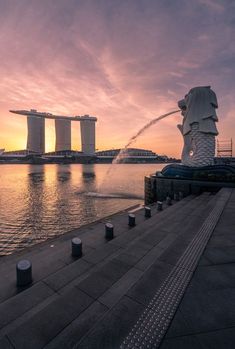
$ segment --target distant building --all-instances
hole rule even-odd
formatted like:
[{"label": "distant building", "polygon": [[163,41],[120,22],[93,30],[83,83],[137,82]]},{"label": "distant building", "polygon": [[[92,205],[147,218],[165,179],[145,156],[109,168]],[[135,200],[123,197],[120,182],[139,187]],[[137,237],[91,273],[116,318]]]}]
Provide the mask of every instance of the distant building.
[{"label": "distant building", "polygon": [[27,116],[28,133],[27,144],[27,149],[30,151],[36,152],[42,155],[45,151],[45,119],[43,118]]},{"label": "distant building", "polygon": [[97,160],[99,162],[111,162],[120,152],[122,150],[121,155],[119,162],[141,163],[154,162],[167,162],[168,158],[164,155],[165,156],[161,156],[150,150],[135,148],[128,148],[124,150],[121,149],[113,149],[101,151],[96,152]]},{"label": "distant building", "polygon": [[8,151],[4,152],[1,154],[0,155],[9,156],[23,156],[34,155],[38,154],[38,152],[27,150],[29,149],[23,149],[25,150],[20,150]]},{"label": "distant building", "polygon": [[87,115],[79,116],[68,116],[54,115],[50,113],[44,112],[39,112],[34,109],[29,110],[31,111],[23,110],[10,110],[11,113],[27,116],[28,135],[27,142],[27,149],[36,153],[41,154],[45,154],[45,119],[51,119],[55,120],[56,142],[55,147],[55,151],[71,150],[71,121],[80,122],[81,132],[81,139],[82,151],[84,155],[89,156],[94,156],[95,152],[95,124],[98,118]]},{"label": "distant building", "polygon": [[[151,156],[156,157],[157,155],[157,154],[150,150],[141,149],[135,148],[128,148],[123,152],[129,156]],[[108,150],[100,151],[96,152],[96,156],[106,156],[113,157],[117,156],[122,149],[110,149],[112,150]]]},{"label": "distant building", "polygon": [[68,150],[61,150],[49,152],[45,153],[45,156],[54,156],[52,157],[59,156],[69,157],[74,156],[80,156],[84,155],[83,152],[79,151],[72,150],[66,149]]},{"label": "distant building", "polygon": [[55,124],[56,140],[55,151],[71,150],[71,120],[62,120],[60,119],[56,120],[55,118]]}]

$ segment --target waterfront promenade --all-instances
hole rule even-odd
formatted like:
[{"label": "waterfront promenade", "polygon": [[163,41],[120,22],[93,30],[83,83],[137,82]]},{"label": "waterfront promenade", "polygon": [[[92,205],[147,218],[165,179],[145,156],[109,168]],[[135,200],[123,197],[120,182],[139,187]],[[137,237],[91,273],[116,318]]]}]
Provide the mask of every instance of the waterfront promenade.
[{"label": "waterfront promenade", "polygon": [[[0,348],[111,348],[197,348],[234,348],[235,338],[235,281],[235,240],[234,236],[235,226],[235,189],[223,189],[215,195],[204,193],[199,196],[189,196],[167,208],[164,203],[162,211],[158,211],[156,205],[152,205],[152,218],[144,218],[144,209],[135,210],[137,226],[130,228],[127,223],[127,212],[123,211],[111,217],[78,229],[52,240],[0,259]],[[16,288],[15,269],[16,262],[21,259],[30,259],[33,267],[33,285],[24,289]],[[83,256],[77,260],[71,256],[71,238],[75,236],[79,236],[83,243]],[[108,242],[104,239],[104,224],[110,220],[114,226],[115,238]]]}]

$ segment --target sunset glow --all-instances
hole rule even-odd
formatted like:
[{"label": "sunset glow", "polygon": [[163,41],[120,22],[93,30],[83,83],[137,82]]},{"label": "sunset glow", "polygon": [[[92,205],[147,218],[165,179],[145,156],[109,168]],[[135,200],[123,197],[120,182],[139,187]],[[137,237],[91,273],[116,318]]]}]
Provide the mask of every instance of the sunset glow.
[{"label": "sunset glow", "polygon": [[[234,69],[235,65],[234,55],[235,51],[235,2],[228,0],[224,1],[210,0],[187,1],[123,0],[70,0],[41,0],[0,0],[0,51],[1,55],[0,76],[0,116],[1,122],[0,147],[7,150],[26,149],[27,128],[25,117],[8,113],[10,109],[36,109],[62,115],[79,115],[88,114],[97,117],[97,150],[124,147],[131,136],[147,122],[153,118],[177,108],[177,103],[192,86],[210,85],[217,95],[219,104],[218,115],[220,121],[218,127],[221,139],[234,137],[235,99]],[[181,136],[176,126],[181,120],[181,114],[176,114],[169,117],[154,126],[143,135],[134,146],[153,150],[160,154],[179,157],[182,145]],[[53,120],[46,120],[46,151],[54,150],[55,138]],[[72,123],[72,149],[80,149],[80,133],[79,124]]]}]

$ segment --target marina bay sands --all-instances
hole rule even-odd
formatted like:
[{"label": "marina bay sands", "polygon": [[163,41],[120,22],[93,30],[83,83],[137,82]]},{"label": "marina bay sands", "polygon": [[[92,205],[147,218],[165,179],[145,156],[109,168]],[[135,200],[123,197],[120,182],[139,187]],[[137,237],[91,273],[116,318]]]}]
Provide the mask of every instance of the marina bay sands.
[{"label": "marina bay sands", "polygon": [[23,110],[10,110],[11,113],[27,116],[27,126],[28,130],[27,143],[27,150],[41,154],[45,153],[45,119],[55,119],[55,130],[56,136],[55,151],[71,150],[71,121],[80,122],[81,136],[81,150],[84,154],[89,155],[93,155],[95,152],[95,124],[98,118],[87,115],[81,116],[64,116],[54,115],[50,113],[43,112],[39,112],[34,109],[29,110],[31,111]]}]

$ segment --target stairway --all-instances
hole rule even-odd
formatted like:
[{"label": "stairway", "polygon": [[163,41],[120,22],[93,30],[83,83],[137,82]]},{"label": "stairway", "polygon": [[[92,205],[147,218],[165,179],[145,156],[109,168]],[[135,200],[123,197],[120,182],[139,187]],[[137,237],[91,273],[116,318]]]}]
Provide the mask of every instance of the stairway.
[{"label": "stairway", "polygon": [[[0,265],[0,274],[5,283],[0,285],[0,348],[142,348],[154,348],[159,346],[200,257],[230,195],[230,189],[223,189],[215,196],[205,193],[195,197],[188,197],[158,213],[156,207],[152,207],[153,216],[148,219],[144,218],[144,209],[136,211],[137,226],[131,228],[127,227],[127,212],[117,214],[110,218],[115,228],[115,238],[109,242],[104,242],[103,231],[103,220],[87,228],[72,232],[60,238],[55,248],[50,247],[51,241],[29,251],[19,257],[30,258],[33,262],[34,282],[32,286],[18,293],[14,285],[15,259],[20,256],[9,257]],[[81,237],[84,245],[84,256],[76,261],[70,257],[70,238],[75,235]]]}]

